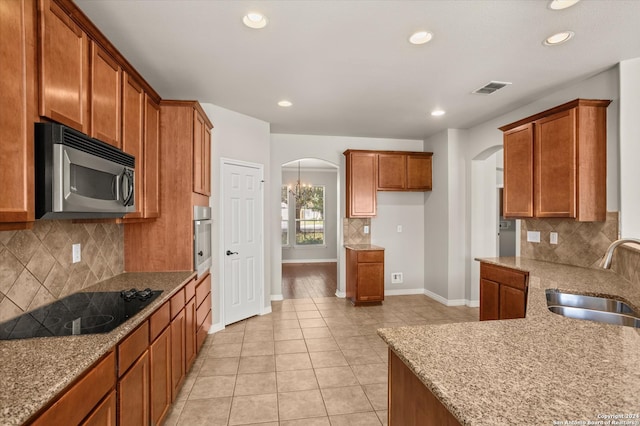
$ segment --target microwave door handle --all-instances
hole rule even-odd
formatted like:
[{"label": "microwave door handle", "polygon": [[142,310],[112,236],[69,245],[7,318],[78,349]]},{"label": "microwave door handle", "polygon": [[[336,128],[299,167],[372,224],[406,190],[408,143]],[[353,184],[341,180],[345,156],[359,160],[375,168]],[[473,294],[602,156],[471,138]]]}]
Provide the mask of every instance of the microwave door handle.
[{"label": "microwave door handle", "polygon": [[120,192],[122,196],[122,205],[127,206],[132,205],[132,200],[134,193],[134,189],[133,187],[134,183],[131,174],[131,172],[124,168],[122,175],[120,176],[121,184],[121,190]]},{"label": "microwave door handle", "polygon": [[117,175],[114,175],[112,179],[111,189],[113,198],[114,200],[118,200],[121,198],[119,197],[120,191],[120,180],[121,176]]}]

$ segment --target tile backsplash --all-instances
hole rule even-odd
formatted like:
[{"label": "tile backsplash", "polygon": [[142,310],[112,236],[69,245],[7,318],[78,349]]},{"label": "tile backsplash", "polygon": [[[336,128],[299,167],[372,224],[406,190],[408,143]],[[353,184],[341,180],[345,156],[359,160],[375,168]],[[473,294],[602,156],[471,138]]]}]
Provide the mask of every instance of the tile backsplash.
[{"label": "tile backsplash", "polygon": [[[371,218],[343,218],[343,232],[344,244],[370,244],[371,240]],[[364,231],[364,226],[369,226],[369,233],[365,234]]]},{"label": "tile backsplash", "polygon": [[621,245],[615,250],[612,265],[612,269],[619,274],[632,283],[640,290],[640,245]]},{"label": "tile backsplash", "polygon": [[[123,272],[124,258],[123,225],[107,223],[81,223],[75,224],[70,221],[57,221],[41,220],[36,222],[31,230],[17,231],[0,231],[0,321],[4,321],[63,297]],[[81,262],[72,263],[72,244],[81,244]]]},{"label": "tile backsplash", "polygon": [[[574,220],[550,218],[540,219],[526,219],[521,221],[521,256],[534,259],[584,267],[598,267],[599,262],[609,245],[618,238],[618,212],[607,212],[606,222],[578,222]],[[527,231],[540,231],[540,243],[527,242]],[[550,244],[550,232],[558,232],[558,244]]]}]

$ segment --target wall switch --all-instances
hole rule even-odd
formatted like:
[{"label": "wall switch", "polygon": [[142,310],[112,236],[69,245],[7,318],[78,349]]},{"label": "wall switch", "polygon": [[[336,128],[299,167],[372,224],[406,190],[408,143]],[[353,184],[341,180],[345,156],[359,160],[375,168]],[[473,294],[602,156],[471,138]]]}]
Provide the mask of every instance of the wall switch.
[{"label": "wall switch", "polygon": [[402,225],[397,225],[397,232],[400,233],[402,232]]},{"label": "wall switch", "polygon": [[77,263],[81,261],[81,244],[77,243],[79,244],[73,244],[72,247],[72,263]]},{"label": "wall switch", "polygon": [[540,241],[540,232],[538,231],[527,231],[527,240],[528,242],[532,242],[539,243]]},{"label": "wall switch", "polygon": [[369,234],[369,227],[370,226],[366,225],[364,227],[364,234]]},{"label": "wall switch", "polygon": [[556,232],[550,232],[550,244],[558,244],[558,233]]},{"label": "wall switch", "polygon": [[401,272],[397,272],[399,273],[392,273],[391,276],[391,283],[396,284],[403,283],[403,273]]}]

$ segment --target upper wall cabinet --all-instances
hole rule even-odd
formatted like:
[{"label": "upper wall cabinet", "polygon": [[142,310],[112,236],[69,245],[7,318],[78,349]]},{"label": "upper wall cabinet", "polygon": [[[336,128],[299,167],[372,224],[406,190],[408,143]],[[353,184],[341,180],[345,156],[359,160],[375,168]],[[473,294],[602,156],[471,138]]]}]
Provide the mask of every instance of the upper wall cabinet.
[{"label": "upper wall cabinet", "polygon": [[95,42],[91,41],[90,105],[91,113],[90,125],[91,129],[90,136],[110,144],[118,148],[122,147],[120,130],[121,110],[122,70],[119,64]]},{"label": "upper wall cabinet", "polygon": [[145,94],[144,125],[144,218],[156,218],[160,216],[160,198],[159,200],[160,189],[160,106],[147,94]]},{"label": "upper wall cabinet", "polygon": [[139,218],[144,217],[144,211],[143,202],[144,194],[143,190],[144,186],[145,169],[143,145],[143,125],[145,102],[145,95],[143,89],[132,77],[125,73],[125,78],[123,79],[122,98],[122,150],[136,158],[136,176],[134,192],[136,211],[127,215],[126,218]]},{"label": "upper wall cabinet", "polygon": [[351,218],[376,216],[377,207],[377,191],[430,191],[432,187],[432,153],[419,152],[391,151],[346,150],[344,154],[346,158],[346,216]]},{"label": "upper wall cabinet", "polygon": [[87,35],[54,0],[40,0],[39,45],[40,84],[39,109],[41,116],[47,117],[87,134],[89,134],[88,105],[89,70],[89,43]]},{"label": "upper wall cabinet", "polygon": [[34,143],[33,139],[34,129],[33,123],[39,118],[37,113],[35,27],[36,6],[34,0],[15,1],[3,1],[0,10],[0,58],[2,58],[2,78],[0,78],[0,152],[0,182],[2,182],[2,194],[0,198],[0,230],[15,229],[23,229],[34,220],[34,170],[33,155]]},{"label": "upper wall cabinet", "polygon": [[611,101],[578,99],[500,128],[504,133],[504,217],[574,218],[579,221],[604,221],[606,216],[606,109]]},{"label": "upper wall cabinet", "polygon": [[210,168],[211,134],[211,125],[206,117],[206,115],[197,108],[194,108],[193,146],[193,191],[206,196],[210,196]]}]

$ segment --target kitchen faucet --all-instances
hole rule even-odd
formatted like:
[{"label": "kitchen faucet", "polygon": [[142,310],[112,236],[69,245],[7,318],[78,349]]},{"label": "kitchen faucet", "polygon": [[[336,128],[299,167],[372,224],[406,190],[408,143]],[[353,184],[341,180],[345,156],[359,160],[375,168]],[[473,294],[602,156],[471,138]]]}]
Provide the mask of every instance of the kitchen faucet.
[{"label": "kitchen faucet", "polygon": [[606,269],[610,269],[611,266],[613,253],[617,247],[625,243],[633,243],[640,244],[640,239],[628,238],[622,238],[624,239],[619,239],[611,243],[606,252],[599,265],[602,268]]}]

